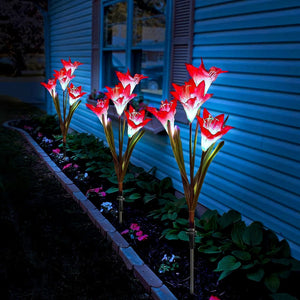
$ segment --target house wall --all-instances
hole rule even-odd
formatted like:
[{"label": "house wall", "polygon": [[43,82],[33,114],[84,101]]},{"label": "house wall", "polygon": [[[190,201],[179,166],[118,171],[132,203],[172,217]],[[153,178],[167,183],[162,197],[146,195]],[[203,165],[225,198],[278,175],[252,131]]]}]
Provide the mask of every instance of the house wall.
[{"label": "house wall", "polygon": [[[221,74],[208,92],[215,94],[204,106],[214,115],[221,113],[230,114],[228,125],[236,127],[224,136],[225,144],[210,167],[199,200],[202,204],[211,209],[216,209],[221,213],[231,208],[238,210],[242,213],[246,221],[259,220],[289,241],[294,256],[300,259],[300,226],[299,215],[300,183],[299,179],[300,155],[299,147],[300,135],[299,75],[300,65],[299,37],[300,33],[299,18],[300,8],[296,1],[253,0],[241,1],[196,0],[193,57],[193,64],[198,67],[202,56],[206,67],[216,66],[229,71],[225,74]],[[76,60],[85,63],[75,71],[76,78],[72,80],[74,85],[82,85],[85,92],[91,91],[92,7],[92,1],[58,1],[50,0],[49,4],[50,58],[51,70],[61,68],[60,58]],[[158,168],[156,175],[160,178],[170,176],[176,189],[183,191],[178,170],[166,135],[157,135],[147,132],[133,152],[132,162],[148,170],[154,166]],[[76,131],[92,133],[105,140],[103,130],[97,117],[86,108],[83,102],[75,113],[71,125]],[[188,127],[179,123],[185,153],[188,154]],[[197,157],[198,165],[201,157]]]}]

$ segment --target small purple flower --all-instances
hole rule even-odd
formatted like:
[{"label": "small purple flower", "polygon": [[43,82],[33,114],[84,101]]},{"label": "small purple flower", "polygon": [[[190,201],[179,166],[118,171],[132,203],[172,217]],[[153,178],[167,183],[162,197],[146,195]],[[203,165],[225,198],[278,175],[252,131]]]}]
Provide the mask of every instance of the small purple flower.
[{"label": "small purple flower", "polygon": [[122,232],[121,231],[121,235],[122,235],[126,234],[130,231],[127,229]]},{"label": "small purple flower", "polygon": [[66,164],[63,168],[63,170],[64,170],[71,167],[72,165],[72,163],[68,163],[70,164]]}]

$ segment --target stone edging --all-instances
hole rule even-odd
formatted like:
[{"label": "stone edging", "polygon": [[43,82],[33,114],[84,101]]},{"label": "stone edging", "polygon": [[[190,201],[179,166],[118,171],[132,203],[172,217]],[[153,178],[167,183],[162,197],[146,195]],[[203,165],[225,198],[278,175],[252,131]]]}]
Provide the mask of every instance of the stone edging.
[{"label": "stone edging", "polygon": [[128,269],[133,271],[134,276],[138,279],[153,299],[158,300],[174,300],[178,299],[174,295],[163,283],[157,276],[143,261],[129,244],[115,228],[86,197],[79,189],[62,171],[51,159],[48,155],[27,132],[19,128],[14,127],[8,124],[12,121],[8,121],[2,124],[4,127],[15,130],[21,133],[40,157],[46,164],[48,168],[61,183],[66,190],[71,194],[73,198],[87,215],[105,238],[112,243],[112,247],[117,254],[121,257]]}]

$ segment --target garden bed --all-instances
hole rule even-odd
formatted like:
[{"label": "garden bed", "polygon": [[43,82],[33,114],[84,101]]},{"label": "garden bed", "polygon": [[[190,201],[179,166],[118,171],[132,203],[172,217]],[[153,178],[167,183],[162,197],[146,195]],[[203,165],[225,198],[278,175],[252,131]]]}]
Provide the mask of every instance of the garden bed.
[{"label": "garden bed", "polygon": [[[52,159],[76,185],[102,213],[123,236],[134,249],[142,259],[174,294],[179,299],[208,299],[212,294],[222,299],[247,299],[270,299],[269,293],[263,284],[247,280],[234,273],[219,282],[220,273],[214,271],[216,267],[216,263],[211,262],[206,255],[196,251],[195,264],[195,295],[189,295],[189,263],[188,242],[176,239],[172,240],[161,237],[164,230],[172,225],[172,219],[187,219],[185,209],[178,210],[175,217],[169,216],[163,218],[153,218],[153,212],[160,210],[162,215],[162,205],[159,205],[163,195],[174,193],[172,187],[167,179],[163,182],[157,181],[151,173],[131,165],[129,169],[129,175],[125,181],[126,201],[124,207],[124,223],[119,225],[117,212],[118,208],[117,194],[114,190],[115,185],[113,173],[113,168],[109,168],[111,157],[108,149],[102,148],[103,160],[97,164],[89,164],[85,150],[76,148],[76,137],[70,142],[73,153],[69,147],[67,154],[68,160],[63,159],[58,150],[54,154],[53,149],[59,149],[60,143],[53,135],[53,128],[38,124],[34,121],[24,121],[13,124],[28,131]],[[289,285],[283,280],[279,292],[287,292],[297,296],[296,284],[292,284],[296,276],[289,278]],[[142,196],[143,183],[148,182],[148,186],[144,186],[148,192]],[[106,209],[101,203],[110,202],[112,206]],[[93,141],[86,139],[86,146]],[[168,262],[175,257],[174,264]],[[94,153],[89,153],[92,161]],[[138,237],[136,232],[142,232]]]}]

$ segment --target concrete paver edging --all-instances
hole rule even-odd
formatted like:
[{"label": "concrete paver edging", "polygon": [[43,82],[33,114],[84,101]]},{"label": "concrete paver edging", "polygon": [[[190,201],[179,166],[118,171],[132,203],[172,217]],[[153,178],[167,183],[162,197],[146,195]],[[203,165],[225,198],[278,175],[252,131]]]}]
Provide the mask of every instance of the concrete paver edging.
[{"label": "concrete paver edging", "polygon": [[71,194],[73,198],[87,215],[105,238],[112,242],[112,248],[122,259],[128,270],[132,270],[134,275],[141,283],[153,299],[158,300],[174,300],[178,299],[174,295],[163,283],[157,276],[143,261],[134,250],[116,229],[87,198],[78,188],[61,170],[51,159],[48,155],[33,139],[27,132],[19,128],[14,127],[8,124],[13,121],[8,121],[3,124],[4,127],[20,132],[29,143],[39,156],[45,163],[49,169],[61,183],[66,190]]}]

